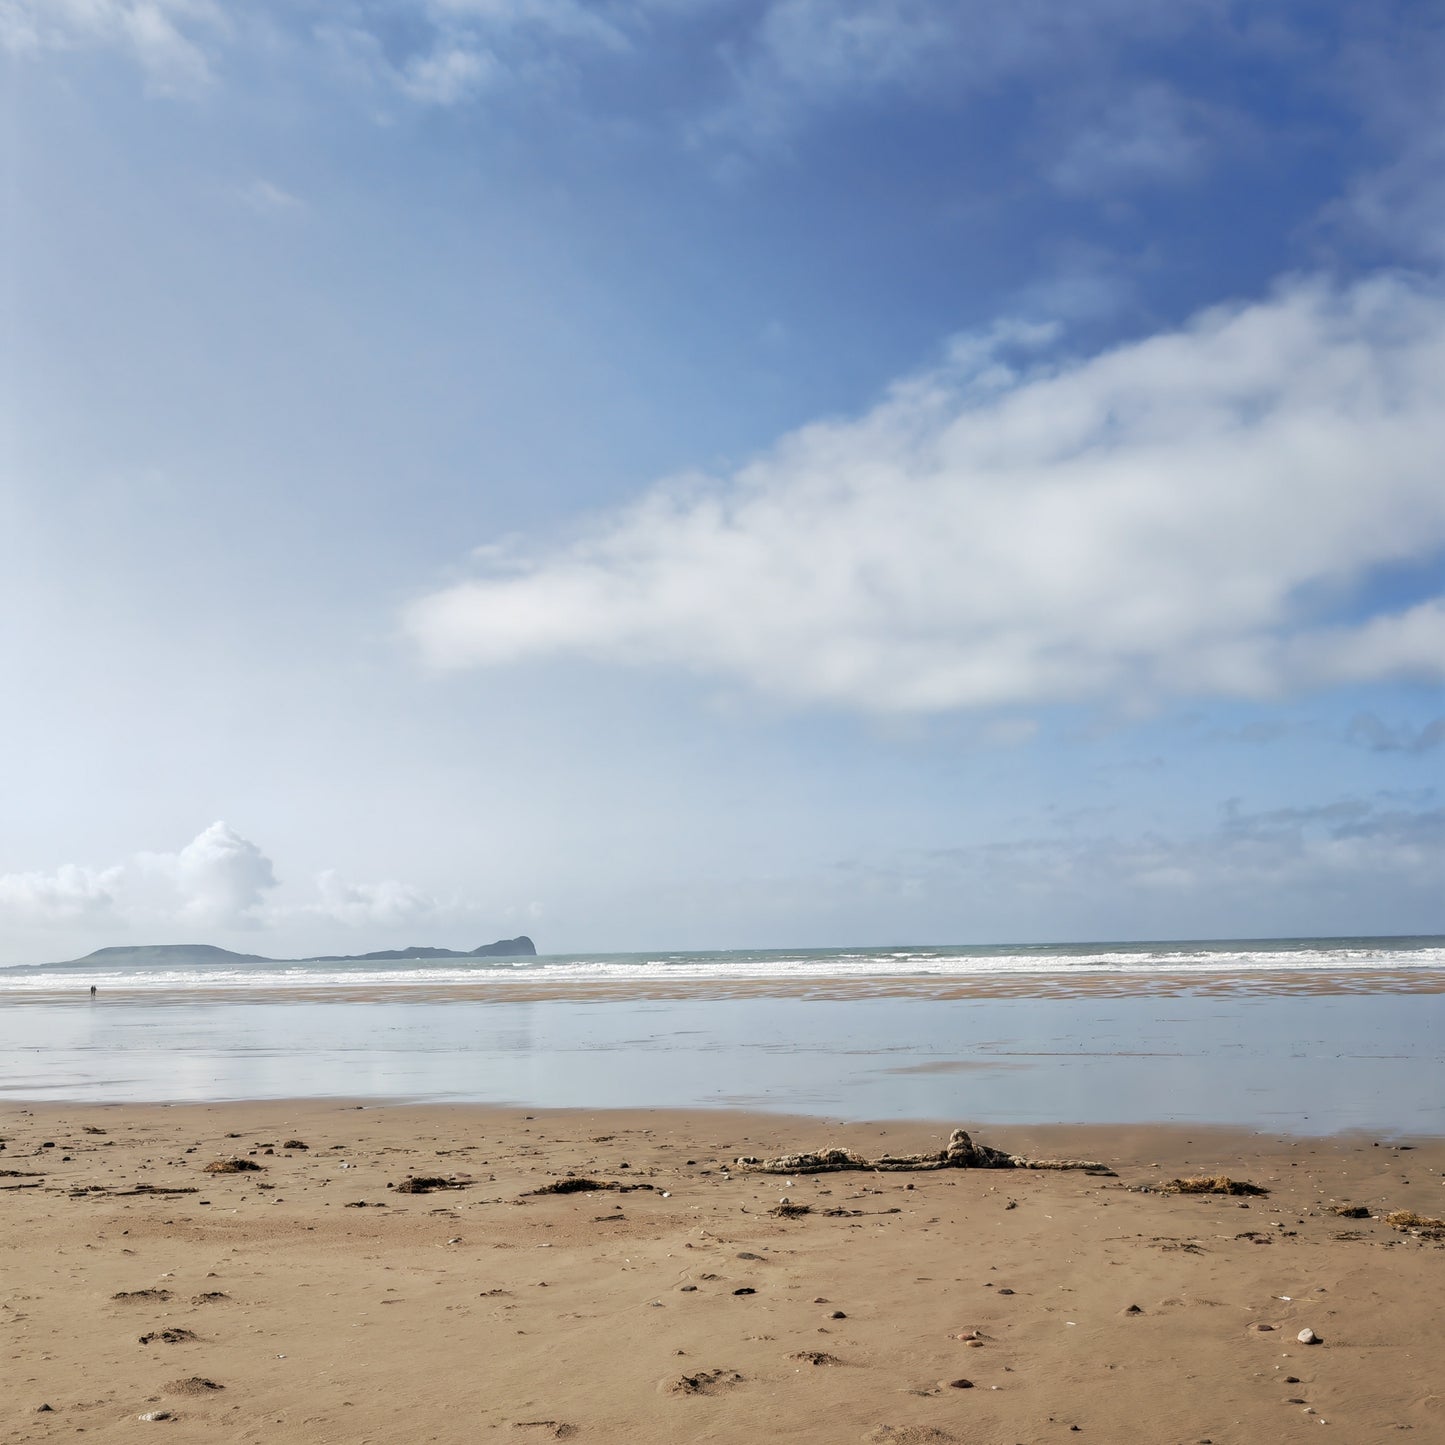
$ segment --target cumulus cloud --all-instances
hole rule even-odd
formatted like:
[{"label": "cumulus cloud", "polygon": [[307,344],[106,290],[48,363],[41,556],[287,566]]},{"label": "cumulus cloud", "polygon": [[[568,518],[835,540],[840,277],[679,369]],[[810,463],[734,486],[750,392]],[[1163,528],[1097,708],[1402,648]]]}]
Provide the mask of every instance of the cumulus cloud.
[{"label": "cumulus cloud", "polygon": [[442,906],[430,895],[408,884],[395,880],[367,883],[351,883],[344,880],[332,869],[318,875],[316,882],[318,898],[314,904],[304,905],[304,911],[347,926],[369,926],[387,927],[439,917],[443,911]]},{"label": "cumulus cloud", "polygon": [[31,872],[0,875],[0,920],[37,925],[97,924],[212,927],[230,929],[256,926],[264,920],[266,901],[278,885],[270,859],[254,844],[224,822],[216,822],[176,852],[140,852],[119,863],[99,868],[67,862],[51,873]]},{"label": "cumulus cloud", "polygon": [[217,821],[176,853],[140,853],[133,862],[142,886],[157,882],[168,896],[163,900],[180,920],[231,928],[256,925],[264,899],[277,885],[271,860],[254,844],[225,823]]},{"label": "cumulus cloud", "polygon": [[203,937],[212,930],[313,927],[319,923],[381,930],[422,923],[480,926],[490,915],[475,902],[461,898],[440,899],[404,881],[352,882],[329,868],[314,877],[314,893],[303,889],[283,898],[273,862],[260,847],[226,823],[217,821],[176,852],[138,852],[116,864],[100,868],[67,862],[51,872],[18,872],[0,876],[0,922],[44,928],[110,927],[119,930],[147,929]]},{"label": "cumulus cloud", "polygon": [[1435,287],[1387,275],[1344,289],[1302,280],[1255,304],[1211,309],[1182,328],[1075,362],[1028,360],[1049,333],[1014,326],[957,345],[944,366],[899,383],[866,415],[807,426],[731,477],[665,484],[569,543],[531,553],[416,601],[404,622],[431,662],[450,668],[571,655],[619,664],[681,667],[786,699],[888,713],[1114,698],[1146,703],[1167,695],[1267,696],[1346,682],[1445,675],[1445,597],[1351,621],[1343,604],[1377,566],[1427,557],[1445,545],[1445,497],[1437,460],[1445,451],[1445,299]]},{"label": "cumulus cloud", "polygon": [[116,868],[97,870],[74,864],[64,864],[53,873],[29,872],[0,875],[0,917],[16,924],[78,923],[106,917],[114,908],[123,870]]}]

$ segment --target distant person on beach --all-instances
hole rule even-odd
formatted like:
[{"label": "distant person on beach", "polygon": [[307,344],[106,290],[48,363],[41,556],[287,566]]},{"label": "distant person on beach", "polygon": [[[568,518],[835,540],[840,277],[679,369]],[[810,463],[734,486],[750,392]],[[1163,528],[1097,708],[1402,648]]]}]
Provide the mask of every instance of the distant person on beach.
[{"label": "distant person on beach", "polygon": [[97,992],[97,985],[91,984],[89,992],[92,997],[96,996]]}]

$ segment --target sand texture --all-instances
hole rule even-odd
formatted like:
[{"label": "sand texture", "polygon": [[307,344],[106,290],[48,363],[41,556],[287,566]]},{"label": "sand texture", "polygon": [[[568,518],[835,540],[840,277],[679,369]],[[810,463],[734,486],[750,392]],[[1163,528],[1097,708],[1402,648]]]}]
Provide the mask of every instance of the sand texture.
[{"label": "sand texture", "polygon": [[[880,1127],[732,1114],[524,1112],[465,1107],[367,1108],[332,1103],[0,1108],[0,1439],[314,1442],[840,1442],[1121,1442],[1231,1445],[1298,1440],[1445,1442],[1445,1227],[1445,1141],[1289,1140],[1194,1129],[1001,1129],[966,1120]],[[780,1176],[739,1171],[730,1161],[841,1147],[871,1157],[942,1150],[955,1123],[981,1144],[1023,1155],[1101,1160],[1117,1177],[1067,1171],[945,1169]]]}]

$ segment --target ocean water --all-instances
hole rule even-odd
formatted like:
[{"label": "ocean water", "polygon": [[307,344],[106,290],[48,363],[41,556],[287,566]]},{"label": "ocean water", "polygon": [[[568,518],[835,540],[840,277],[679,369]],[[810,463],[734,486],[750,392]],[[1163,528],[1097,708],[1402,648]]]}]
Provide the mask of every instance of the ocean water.
[{"label": "ocean water", "polygon": [[201,969],[30,966],[0,970],[0,1099],[125,1102],[324,1097],[377,1101],[493,1102],[545,1107],[740,1107],[853,1119],[916,1118],[964,1123],[1218,1123],[1297,1133],[1445,1134],[1445,939],[1426,938],[691,954],[580,955],[523,960],[231,965]]},{"label": "ocean water", "polygon": [[412,988],[429,991],[502,982],[546,984],[549,988],[613,983],[637,985],[761,982],[802,985],[833,982],[1032,981],[1041,987],[1069,980],[1147,981],[1161,976],[1211,978],[1224,976],[1388,973],[1445,969],[1445,936],[1424,936],[917,947],[845,949],[566,954],[514,959],[434,959],[252,962],[189,967],[152,963],[118,965],[113,961],[23,965],[0,968],[0,1000],[28,993],[66,992],[94,985],[99,989],[162,993],[199,988],[237,992],[308,991]]}]

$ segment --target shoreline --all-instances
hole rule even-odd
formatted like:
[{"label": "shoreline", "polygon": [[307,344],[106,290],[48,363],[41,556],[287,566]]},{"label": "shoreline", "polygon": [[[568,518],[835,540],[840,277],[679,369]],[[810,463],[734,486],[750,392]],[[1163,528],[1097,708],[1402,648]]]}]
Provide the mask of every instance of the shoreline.
[{"label": "shoreline", "polygon": [[[1271,997],[1445,993],[1445,967],[1422,965],[1417,967],[1310,969],[1216,969],[1141,971],[1086,970],[959,975],[917,974],[819,978],[752,976],[733,978],[630,977],[623,979],[563,979],[490,977],[476,982],[409,980],[355,984],[275,983],[265,987],[196,983],[130,987],[110,983],[94,997],[99,1007],[107,1000],[163,1005],[190,1002],[268,1003],[547,1002],[678,1001],[708,999],[789,998],[834,1001],[877,998],[968,999],[1131,997]],[[78,980],[73,988],[0,989],[0,1005],[89,1003],[89,980]]]},{"label": "shoreline", "polygon": [[[1391,1227],[1382,1216],[1394,1208],[1438,1216],[1445,1204],[1445,1139],[1325,1137],[1179,1125],[972,1126],[968,1120],[853,1122],[743,1111],[497,1108],[483,1106],[291,1100],[176,1105],[0,1103],[0,1334],[9,1360],[5,1438],[23,1442],[134,1437],[138,1417],[164,1410],[177,1440],[745,1442],[774,1437],[831,1445],[1082,1439],[1216,1443],[1316,1437],[1321,1421],[1353,1445],[1400,1438],[1445,1441],[1445,1402],[1431,1376],[1445,1324],[1445,1245]],[[774,1155],[840,1143],[868,1156],[938,1148],[956,1122],[978,1142],[1032,1155],[1084,1155],[1109,1165],[1113,1176],[1014,1168],[787,1176],[739,1173],[736,1155]],[[1270,1191],[1244,1198],[1159,1193],[1173,1175],[1226,1175]],[[609,1187],[549,1197],[532,1192],[571,1173]],[[408,1195],[395,1186],[419,1175],[459,1186]],[[215,1158],[241,1158],[259,1167],[236,1174],[207,1173]],[[782,1198],[806,1211],[787,1219],[772,1213]],[[1368,1211],[1361,1220],[1329,1211],[1347,1203]],[[1306,1346],[1294,1337],[1310,1327],[1324,1343]]]}]

